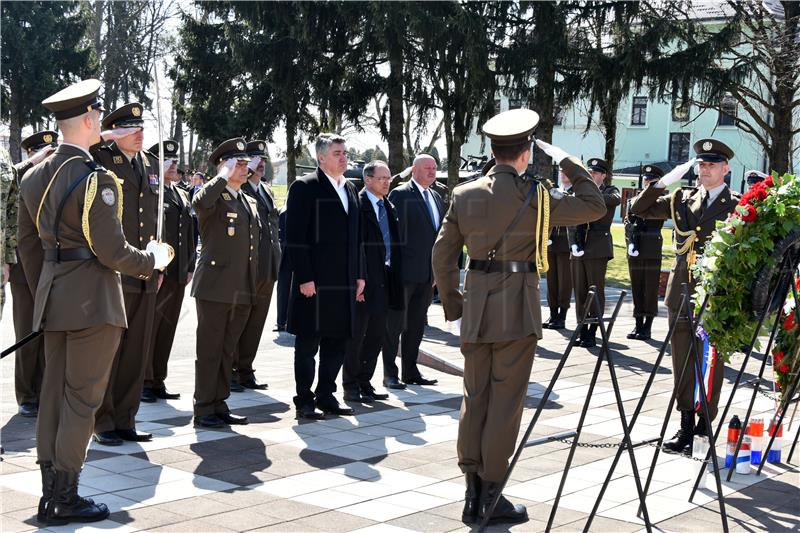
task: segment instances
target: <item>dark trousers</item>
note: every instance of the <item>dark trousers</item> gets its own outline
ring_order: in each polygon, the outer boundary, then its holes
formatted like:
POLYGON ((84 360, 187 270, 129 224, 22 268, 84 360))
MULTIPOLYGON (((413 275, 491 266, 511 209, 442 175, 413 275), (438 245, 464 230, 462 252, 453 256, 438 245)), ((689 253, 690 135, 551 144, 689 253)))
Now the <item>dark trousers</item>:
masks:
POLYGON ((338 403, 334 396, 336 389, 336 381, 343 362, 348 339, 300 335, 296 335, 295 342, 294 365, 296 388, 296 395, 293 400, 297 407, 306 407, 315 405, 324 406, 334 406, 338 403), (319 365, 317 385, 315 391, 311 391, 315 375, 315 356, 319 350, 319 365))
POLYGON ((290 293, 292 274, 292 270, 282 262, 277 281, 277 326, 286 326, 287 322, 289 297, 290 293))
POLYGON ((342 383, 344 390, 358 391, 359 387, 369 385, 374 373, 377 364, 378 356, 382 347, 386 331, 387 309, 369 309, 363 304, 358 304, 356 313, 355 338, 348 340, 344 362, 342 383))
POLYGON ((563 253, 552 252, 548 250, 548 259, 549 269, 546 275, 547 281, 547 297, 548 305, 551 309, 556 308, 567 310, 570 306, 573 284, 571 275, 570 256, 569 252, 563 253))
POLYGON ((260 283, 257 288, 256 304, 252 306, 251 310, 240 338, 234 359, 233 372, 234 379, 241 383, 254 379, 254 370, 253 365, 263 332, 269 308, 274 285, 274 280, 267 280, 260 283))
POLYGON ((194 416, 201 416, 228 413, 229 409, 225 401, 230 395, 230 386, 234 354, 252 306, 215 302, 200 299, 196 299, 196 304, 198 321, 195 372, 194 416))
MULTIPOLYGON (((608 259, 571 259, 571 266, 576 303, 576 316, 578 321, 582 320, 584 310, 588 296, 589 289, 593 284, 597 289, 597 293, 596 300, 599 301, 600 316, 602 317, 605 303, 605 279, 608 259)), ((594 302, 588 312, 588 317, 597 317, 597 307, 594 302)))
POLYGON ((135 416, 138 411, 145 375, 145 369, 151 358, 149 354, 152 347, 152 334, 157 293, 123 292, 124 302, 128 324, 128 328, 123 335, 112 368, 108 385, 102 405, 97 412, 95 429, 98 433, 119 429, 133 429, 135 425, 135 416))
POLYGON ((402 362, 402 373, 403 379, 410 379, 419 378, 421 374, 417 367, 418 354, 426 323, 428 309, 431 302, 433 288, 431 283, 404 283, 404 291, 405 309, 402 311, 390 310, 386 322, 386 334, 382 349, 384 369, 384 377, 398 377, 398 369, 395 363, 395 359, 400 345, 402 362))
MULTIPOLYGON (((17 350, 15 354, 15 391, 17 403, 38 403, 41 389, 45 363, 44 347, 40 336, 17 350)), ((13 317, 15 334, 17 339, 21 339, 32 332, 33 322, 34 299, 27 284, 11 282, 10 286, 13 299, 13 317)))
POLYGON ((628 262, 629 272, 631 283, 631 289, 634 306, 633 317, 655 317, 658 313, 658 295, 661 266, 661 259, 642 259, 628 256, 628 262))
POLYGON ((180 314, 186 286, 165 276, 157 295, 155 311, 155 319, 153 339, 152 358, 146 370, 144 386, 159 389, 165 388, 165 382, 168 372, 168 363, 180 314))

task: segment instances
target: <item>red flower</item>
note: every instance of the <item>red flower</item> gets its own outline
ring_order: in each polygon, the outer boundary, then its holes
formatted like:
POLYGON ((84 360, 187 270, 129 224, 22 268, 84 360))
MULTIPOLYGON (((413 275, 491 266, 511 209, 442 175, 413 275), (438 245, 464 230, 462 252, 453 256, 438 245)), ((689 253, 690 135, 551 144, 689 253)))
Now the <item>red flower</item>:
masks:
POLYGON ((772 176, 768 176, 762 183, 764 183, 765 187, 769 188, 774 186, 773 178, 772 176))
POLYGON ((779 366, 778 371, 782 373, 787 373, 789 370, 789 366, 785 363, 779 366))
POLYGON ((795 321, 795 317, 794 313, 789 314, 784 322, 783 326, 785 330, 790 331, 797 325, 795 321))
POLYGON ((755 189, 753 192, 755 197, 758 201, 762 201, 768 197, 768 193, 764 187, 760 187, 762 188, 755 189))
POLYGON ((742 206, 751 204, 751 202, 754 197, 752 191, 747 191, 741 198, 738 204, 738 205, 742 205, 742 206))
POLYGON ((795 286, 798 291, 800 291, 800 277, 796 278, 795 286))
POLYGON ((739 216, 745 222, 754 222, 757 218, 757 210, 753 205, 747 204, 746 209, 747 213, 739 216))
POLYGON ((784 357, 784 353, 781 351, 779 351, 774 353, 774 362, 773 366, 776 367, 780 366, 781 363, 784 357))

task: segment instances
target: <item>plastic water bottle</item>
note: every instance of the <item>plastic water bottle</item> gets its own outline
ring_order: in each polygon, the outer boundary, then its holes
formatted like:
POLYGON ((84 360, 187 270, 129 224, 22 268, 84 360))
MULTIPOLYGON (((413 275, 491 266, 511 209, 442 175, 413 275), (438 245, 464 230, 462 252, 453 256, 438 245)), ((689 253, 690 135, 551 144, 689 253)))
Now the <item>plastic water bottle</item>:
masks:
POLYGON ((760 465, 763 459, 762 449, 762 445, 764 430, 764 422, 762 418, 754 418, 748 426, 748 433, 751 438, 751 465, 760 465))
POLYGON ((736 463, 735 470, 737 474, 749 475, 751 472, 751 465, 750 461, 751 457, 751 437, 745 433, 740 450, 740 454, 736 458, 736 463))
POLYGON ((768 463, 778 464, 781 463, 781 451, 782 429, 782 423, 777 429, 777 434, 775 431, 775 423, 774 421, 770 423, 769 433, 770 437, 775 436, 772 446, 768 453, 767 460, 768 463))
POLYGON ((725 463, 725 468, 730 468, 735 464, 734 457, 734 453, 741 429, 741 421, 735 414, 729 423, 727 438, 727 445, 725 463))
POLYGON ((699 478, 697 489, 703 489, 707 487, 706 480, 705 470, 706 465, 705 461, 709 446, 709 442, 706 436, 698 435, 693 438, 692 458, 697 459, 692 463, 695 465, 694 472, 695 478, 700 472, 704 472, 699 478))

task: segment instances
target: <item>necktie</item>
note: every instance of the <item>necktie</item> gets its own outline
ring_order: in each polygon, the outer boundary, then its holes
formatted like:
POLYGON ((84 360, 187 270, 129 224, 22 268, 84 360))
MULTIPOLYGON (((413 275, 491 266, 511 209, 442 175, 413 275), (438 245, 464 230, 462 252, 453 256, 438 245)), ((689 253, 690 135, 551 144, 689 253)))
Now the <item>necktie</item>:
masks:
POLYGON ((390 264, 391 256, 391 239, 387 215, 383 200, 382 199, 377 202, 378 208, 378 221, 382 236, 385 248, 385 264, 390 264))
POLYGON ((431 204, 431 200, 430 195, 428 190, 426 189, 423 193, 424 198, 430 218, 433 225, 434 229, 438 231, 437 222, 431 204))

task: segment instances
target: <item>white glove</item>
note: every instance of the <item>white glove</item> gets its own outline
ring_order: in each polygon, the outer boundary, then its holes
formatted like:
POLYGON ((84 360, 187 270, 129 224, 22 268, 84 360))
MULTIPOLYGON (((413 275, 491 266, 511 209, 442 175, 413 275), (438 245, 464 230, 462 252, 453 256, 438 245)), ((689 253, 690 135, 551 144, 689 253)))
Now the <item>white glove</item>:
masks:
POLYGON ((401 179, 404 179, 411 174, 413 166, 410 166, 400 172, 399 177, 400 175, 401 179))
POLYGON ((163 162, 163 170, 164 174, 166 174, 173 164, 177 162, 175 161, 177 160, 167 159, 163 162))
POLYGON ((261 161, 261 157, 259 156, 254 156, 251 160, 247 165, 248 170, 253 171, 258 167, 261 161))
POLYGON ((454 321, 450 322, 447 322, 449 332, 455 335, 460 335, 461 327, 461 319, 459 318, 454 321))
POLYGON ((152 239, 146 246, 146 251, 154 255, 155 261, 154 269, 162 270, 170 263, 174 256, 174 251, 172 247, 165 243, 160 243, 152 239))
POLYGON ((535 144, 541 149, 549 156, 550 156, 554 163, 559 164, 564 159, 570 155, 563 150, 557 147, 536 138, 535 144))
POLYGON ((689 171, 696 161, 696 158, 693 158, 688 161, 676 167, 661 178, 656 184, 660 187, 666 187, 673 183, 678 181, 689 171))
POLYGON ((585 251, 581 250, 579 252, 577 245, 573 244, 571 247, 572 255, 576 257, 580 257, 584 255, 585 251))
POLYGON ((629 243, 628 248, 628 255, 632 257, 636 257, 640 254, 639 253, 634 247, 634 243, 629 243))
POLYGON ((217 177, 221 177, 227 180, 230 175, 235 167, 237 162, 237 160, 233 158, 230 158, 221 163, 218 167, 217 177))
POLYGON ((46 146, 33 154, 29 159, 30 162, 35 165, 42 161, 50 155, 55 149, 51 146, 46 146))
POLYGON ((106 141, 114 141, 118 139, 122 138, 137 132, 141 128, 115 128, 117 129, 108 130, 101 132, 101 137, 106 141))
POLYGON ((548 247, 552 245, 553 243, 554 242, 550 239, 548 239, 547 245, 548 247))

